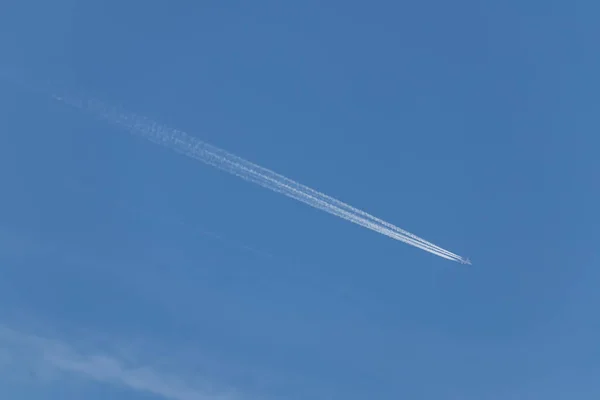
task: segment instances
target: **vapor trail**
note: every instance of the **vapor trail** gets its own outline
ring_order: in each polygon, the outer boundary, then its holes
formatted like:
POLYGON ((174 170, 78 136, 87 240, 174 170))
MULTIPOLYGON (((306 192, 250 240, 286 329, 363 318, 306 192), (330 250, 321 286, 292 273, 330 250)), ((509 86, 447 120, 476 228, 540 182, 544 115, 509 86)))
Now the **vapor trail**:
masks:
POLYGON ((142 137, 150 141, 230 173, 250 182, 254 183, 359 225, 446 259, 463 263, 469 262, 458 255, 440 247, 398 227, 331 197, 258 165, 234 155, 226 151, 201 141, 181 131, 164 126, 146 118, 111 107, 105 105, 97 101, 83 101, 63 96, 52 96, 57 100, 93 114, 111 123, 126 129, 131 133, 142 137))

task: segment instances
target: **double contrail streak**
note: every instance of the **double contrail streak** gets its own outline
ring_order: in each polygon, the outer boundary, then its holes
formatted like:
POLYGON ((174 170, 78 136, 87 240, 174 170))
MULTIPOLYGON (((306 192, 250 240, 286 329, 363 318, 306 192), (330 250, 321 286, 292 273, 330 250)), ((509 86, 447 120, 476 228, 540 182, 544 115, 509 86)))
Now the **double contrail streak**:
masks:
POLYGON ((221 149, 206 143, 181 131, 164 126, 149 119, 108 106, 94 100, 84 101, 66 97, 52 96, 57 100, 93 114, 132 133, 160 145, 235 175, 245 180, 259 185, 359 225, 449 260, 470 264, 469 260, 442 248, 394 225, 353 207, 345 203, 285 177, 275 172, 250 162, 221 149))

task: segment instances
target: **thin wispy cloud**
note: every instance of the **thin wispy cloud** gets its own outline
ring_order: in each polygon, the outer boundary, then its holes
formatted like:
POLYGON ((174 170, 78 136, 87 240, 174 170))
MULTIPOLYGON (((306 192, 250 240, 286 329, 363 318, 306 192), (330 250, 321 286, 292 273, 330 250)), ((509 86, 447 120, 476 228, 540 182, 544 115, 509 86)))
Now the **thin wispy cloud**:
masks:
POLYGON ((51 376, 55 379, 65 379, 73 375, 98 383, 121 386, 136 391, 154 395, 169 400, 242 400, 246 398, 233 390, 215 390, 208 387, 206 383, 201 387, 196 383, 203 380, 197 376, 192 384, 190 379, 179 378, 177 373, 160 371, 149 365, 140 365, 130 360, 125 360, 113 354, 78 350, 73 346, 65 342, 20 332, 0 325, 0 370, 13 369, 17 366, 24 366, 31 371, 43 371, 43 376, 51 376))

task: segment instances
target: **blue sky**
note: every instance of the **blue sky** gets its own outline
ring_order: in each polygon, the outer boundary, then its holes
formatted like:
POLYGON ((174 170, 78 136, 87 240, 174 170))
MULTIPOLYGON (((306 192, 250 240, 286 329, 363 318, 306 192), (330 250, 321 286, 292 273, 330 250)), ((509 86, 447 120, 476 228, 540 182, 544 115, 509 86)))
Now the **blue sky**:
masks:
POLYGON ((296 2, 22 1, 5 1, 0 14, 1 71, 113 103, 190 134, 354 205, 474 261, 474 266, 465 268, 316 210, 155 145, 45 97, 24 90, 8 78, 0 81, 0 392, 19 399, 338 399, 596 399, 600 394, 599 240, 598 121, 600 55, 596 50, 599 5, 593 1, 415 2, 302 1, 296 2))

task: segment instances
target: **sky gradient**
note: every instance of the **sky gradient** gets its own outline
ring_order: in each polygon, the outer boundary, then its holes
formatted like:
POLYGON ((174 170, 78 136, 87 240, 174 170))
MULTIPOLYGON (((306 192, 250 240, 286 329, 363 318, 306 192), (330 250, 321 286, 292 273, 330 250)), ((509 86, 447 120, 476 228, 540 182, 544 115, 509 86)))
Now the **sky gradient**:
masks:
POLYGON ((429 1, 401 4, 393 1, 209 2, 25 0, 5 2, 0 13, 0 315, 0 392, 16 399, 169 399, 173 400, 322 399, 507 399, 586 400, 600 397, 600 337, 599 157, 600 54, 597 50, 599 3, 590 1, 429 1), (101 100, 173 127, 362 209, 473 261, 473 267, 456 264, 377 234, 165 149, 16 84, 16 76, 101 100))

